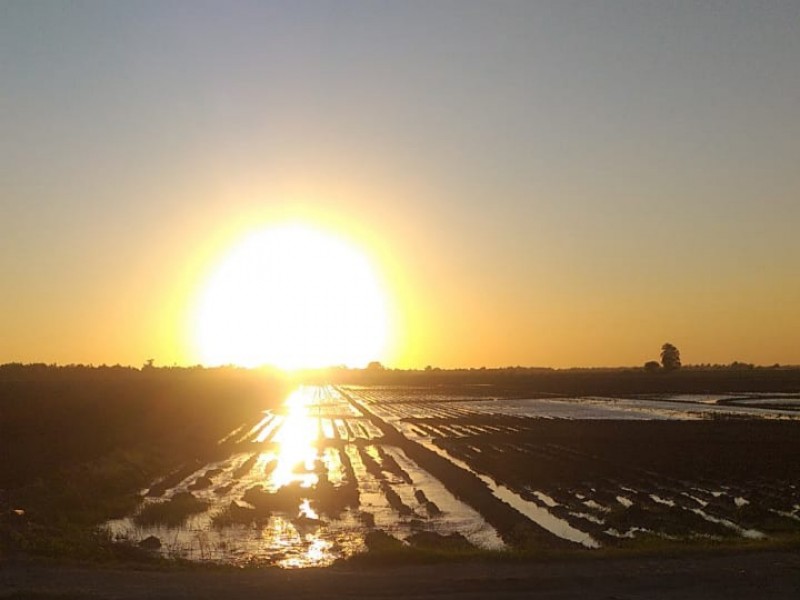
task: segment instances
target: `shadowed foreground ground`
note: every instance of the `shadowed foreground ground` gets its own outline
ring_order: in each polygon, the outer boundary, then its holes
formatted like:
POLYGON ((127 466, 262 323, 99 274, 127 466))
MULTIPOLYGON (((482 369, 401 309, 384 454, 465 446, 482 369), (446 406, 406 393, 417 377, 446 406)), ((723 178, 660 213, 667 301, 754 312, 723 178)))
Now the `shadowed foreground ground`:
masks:
POLYGON ((670 558, 591 559, 512 564, 482 563, 392 567, 361 569, 349 567, 315 570, 284 571, 275 569, 236 571, 223 570, 139 571, 13 564, 0 567, 0 598, 26 598, 72 600, 167 598, 224 598, 228 600, 264 598, 291 598, 295 600, 326 598, 546 598, 654 599, 667 598, 695 599, 800 598, 800 553, 787 551, 773 552, 744 552, 670 558))

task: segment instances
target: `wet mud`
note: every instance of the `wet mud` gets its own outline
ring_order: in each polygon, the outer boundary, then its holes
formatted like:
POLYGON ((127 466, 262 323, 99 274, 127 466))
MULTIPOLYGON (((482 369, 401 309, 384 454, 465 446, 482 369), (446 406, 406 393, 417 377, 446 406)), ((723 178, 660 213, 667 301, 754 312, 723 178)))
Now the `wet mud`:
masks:
MULTIPOLYGON (((405 548, 459 552, 474 548, 516 547, 530 552, 626 545, 639 538, 658 537, 670 540, 702 538, 755 539, 800 533, 800 426, 799 420, 764 418, 666 418, 647 400, 633 408, 656 416, 652 419, 608 419, 542 418, 525 411, 552 410, 551 404, 525 404, 522 394, 507 399, 488 387, 474 396, 424 389, 306 387, 288 396, 285 406, 255 416, 201 457, 153 483, 136 513, 107 525, 116 538, 146 545, 163 555, 239 564, 266 563, 288 567, 323 566, 365 550, 376 552, 405 548)), ((617 415, 598 398, 579 402, 576 414, 617 415)), ((558 400, 558 411, 569 409, 569 401, 558 400)), ((716 402, 703 397, 691 406, 716 402)), ((667 400, 682 407, 685 400, 667 400)))

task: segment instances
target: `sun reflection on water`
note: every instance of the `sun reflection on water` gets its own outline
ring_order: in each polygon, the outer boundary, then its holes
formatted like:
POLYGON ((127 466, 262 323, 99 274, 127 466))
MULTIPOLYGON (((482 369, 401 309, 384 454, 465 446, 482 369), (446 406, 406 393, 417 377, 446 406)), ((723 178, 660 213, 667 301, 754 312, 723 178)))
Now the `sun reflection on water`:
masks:
MULTIPOLYGON (((333 415, 349 413, 346 404, 328 388, 308 386, 298 388, 287 397, 280 409, 265 410, 254 427, 232 433, 241 451, 223 460, 207 464, 165 493, 166 500, 178 493, 189 493, 210 505, 208 511, 192 516, 179 527, 139 526, 130 517, 109 523, 109 529, 122 539, 140 540, 152 535, 164 541, 160 552, 165 555, 238 564, 271 564, 286 568, 318 567, 330 565, 339 558, 364 551, 364 525, 354 505, 338 506, 336 499, 349 486, 358 486, 354 478, 346 474, 338 440, 333 439, 333 429, 321 425, 333 415), (202 487, 190 488, 203 478, 212 481, 202 487)), ((165 502, 154 498, 144 502, 165 502)))
POLYGON ((315 393, 317 389, 304 386, 294 391, 286 400, 284 404, 286 415, 280 428, 274 438, 277 450, 277 466, 271 475, 270 482, 276 489, 296 481, 303 487, 310 487, 317 483, 318 478, 314 471, 314 466, 318 453, 316 442, 318 438, 318 416, 312 415, 314 405, 319 403, 315 393))

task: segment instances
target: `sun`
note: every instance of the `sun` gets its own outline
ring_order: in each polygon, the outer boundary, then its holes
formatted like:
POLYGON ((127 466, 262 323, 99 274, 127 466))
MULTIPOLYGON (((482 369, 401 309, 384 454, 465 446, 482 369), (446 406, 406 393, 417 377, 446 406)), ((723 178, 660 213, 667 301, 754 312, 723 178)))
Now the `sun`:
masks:
POLYGON ((225 254, 201 288, 192 326, 197 351, 205 365, 235 364, 247 367, 270 365, 285 369, 315 368, 339 365, 359 367, 384 358, 389 332, 389 323, 386 294, 377 271, 364 251, 351 241, 332 232, 304 223, 290 223, 269 227, 247 234, 225 254))

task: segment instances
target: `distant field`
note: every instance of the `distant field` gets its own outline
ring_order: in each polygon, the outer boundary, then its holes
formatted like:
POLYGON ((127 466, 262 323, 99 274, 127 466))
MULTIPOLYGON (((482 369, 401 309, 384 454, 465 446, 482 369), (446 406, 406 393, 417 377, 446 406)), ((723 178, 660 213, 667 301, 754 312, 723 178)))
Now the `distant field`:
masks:
MULTIPOLYGON (((800 396, 780 379, 777 391, 737 391, 654 392, 650 389, 616 396, 544 392, 533 381, 456 384, 305 385, 296 389, 247 371, 156 372, 93 373, 2 382, 4 452, 16 459, 3 473, 2 549, 5 554, 92 555, 91 545, 99 546, 98 557, 173 558, 239 564, 274 564, 286 567, 329 565, 338 559, 368 555, 380 560, 482 556, 503 551, 530 556, 559 553, 773 543, 795 544, 800 534, 800 396), (69 522, 94 534, 84 540, 69 522), (48 439, 58 451, 48 460, 48 439)), ((608 389, 607 374, 598 374, 597 389, 608 389)))

